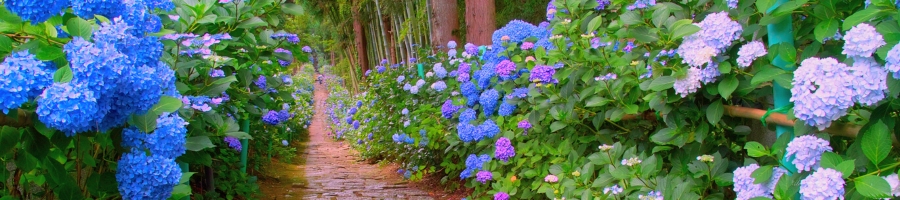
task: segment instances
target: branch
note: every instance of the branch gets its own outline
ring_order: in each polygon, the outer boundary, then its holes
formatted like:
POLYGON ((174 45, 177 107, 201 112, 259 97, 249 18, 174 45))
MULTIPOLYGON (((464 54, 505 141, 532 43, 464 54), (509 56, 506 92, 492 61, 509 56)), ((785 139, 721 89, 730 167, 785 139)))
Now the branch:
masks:
POLYGON ((0 126, 7 126, 20 128, 23 127, 28 127, 33 125, 32 118, 33 112, 29 112, 21 109, 18 109, 13 112, 17 112, 17 119, 14 119, 6 115, 0 115, 0 126))

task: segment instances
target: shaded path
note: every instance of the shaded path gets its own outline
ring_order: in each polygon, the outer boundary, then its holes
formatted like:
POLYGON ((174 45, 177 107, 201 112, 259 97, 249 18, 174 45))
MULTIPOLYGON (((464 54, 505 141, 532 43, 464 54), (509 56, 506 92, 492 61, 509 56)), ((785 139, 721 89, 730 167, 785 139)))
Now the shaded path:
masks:
MULTIPOLYGON (((268 198, 287 199, 415 199, 434 199, 425 192, 412 188, 396 174, 387 172, 377 166, 358 162, 348 146, 332 140, 328 134, 326 122, 325 105, 328 94, 324 85, 316 84, 314 95, 316 112, 310 127, 309 142, 305 144, 305 149, 300 156, 301 165, 291 165, 280 163, 273 163, 271 167, 284 177, 277 177, 280 182, 290 181, 291 183, 289 191, 279 191, 275 194, 268 194, 268 198), (294 192, 299 189, 299 194, 294 192)), ((279 188, 276 190, 283 190, 288 188, 279 188)))

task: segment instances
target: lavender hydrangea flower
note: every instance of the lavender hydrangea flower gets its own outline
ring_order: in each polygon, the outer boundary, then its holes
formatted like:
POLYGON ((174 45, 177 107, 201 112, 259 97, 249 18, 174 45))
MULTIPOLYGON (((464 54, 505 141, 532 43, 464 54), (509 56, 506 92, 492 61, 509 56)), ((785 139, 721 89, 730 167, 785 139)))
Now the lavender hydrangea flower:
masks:
POLYGON ((495 194, 494 195, 493 199, 496 200, 508 200, 510 199, 510 195, 508 193, 504 192, 499 192, 495 194))
POLYGON ((867 106, 872 106, 885 98, 885 94, 887 90, 887 71, 883 68, 872 58, 857 57, 859 58, 854 58, 854 64, 850 67, 851 75, 855 78, 851 82, 855 93, 853 97, 854 101, 867 106))
POLYGON ((508 162, 510 158, 514 157, 515 155, 515 150, 511 143, 509 139, 505 137, 502 137, 496 141, 495 146, 495 152, 494 157, 505 162, 508 162))
POLYGON ((755 59, 767 54, 767 50, 765 49, 765 45, 759 41, 754 41, 744 45, 739 49, 738 54, 737 63, 740 68, 745 68, 749 66, 755 59))
POLYGON ((224 141, 228 146, 229 147, 237 151, 241 151, 242 149, 241 143, 240 142, 237 138, 229 136, 224 137, 224 141))
POLYGON ((484 163, 488 162, 490 159, 489 155, 485 154, 480 155, 470 154, 467 158, 465 164, 465 168, 461 174, 460 173, 460 178, 463 179, 470 177, 471 177, 473 171, 483 169, 483 167, 484 163))
POLYGON ((822 199, 844 199, 844 191, 845 182, 842 173, 836 170, 828 168, 818 168, 816 171, 801 181, 800 186, 801 199, 805 200, 822 199))
POLYGON ((736 194, 736 200, 748 200, 757 197, 761 197, 772 198, 772 191, 768 189, 767 185, 761 184, 755 184, 755 178, 752 177, 752 173, 760 167, 756 164, 750 164, 750 165, 742 167, 737 168, 734 172, 733 180, 734 182, 734 190, 736 194))
POLYGON ((800 172, 812 170, 819 167, 819 162, 824 152, 831 152, 832 148, 829 146, 829 142, 823 139, 810 135, 804 135, 791 140, 787 147, 785 156, 794 159, 790 162, 795 165, 800 172))
POLYGON ((738 5, 738 0, 726 0, 727 6, 731 9, 736 9, 738 5))
POLYGON ((845 115, 848 108, 854 104, 853 100, 854 92, 851 81, 854 77, 849 72, 848 67, 844 64, 832 58, 826 58, 822 59, 813 57, 804 60, 794 73, 792 93, 791 101, 795 103, 795 116, 803 121, 808 125, 817 127, 821 131, 831 125, 831 122, 845 115))
POLYGON ((451 119, 453 116, 453 114, 457 112, 462 106, 454 106, 452 100, 449 99, 445 101, 441 108, 442 116, 447 119, 451 119))
POLYGON ((492 174, 491 172, 482 170, 483 171, 479 171, 476 175, 476 180, 481 183, 484 184, 488 181, 492 180, 492 174))
POLYGON ((559 82, 557 80, 553 78, 554 73, 557 71, 550 66, 542 65, 537 65, 531 70, 530 74, 529 81, 537 83, 555 83, 559 82))
POLYGON ((891 195, 894 197, 900 197, 900 178, 898 178, 898 174, 895 173, 881 178, 885 179, 888 183, 891 189, 891 195))
POLYGON ((643 194, 638 196, 638 199, 643 200, 663 200, 664 198, 661 192, 657 191, 651 191, 647 193, 649 194, 643 195, 643 194))
POLYGON ((305 46, 301 49, 303 52, 310 53, 312 52, 312 50, 309 46, 305 46))
POLYGON ((443 81, 437 81, 431 85, 431 88, 438 92, 440 92, 446 89, 447 87, 446 83, 443 81))
POLYGON ((652 7, 652 6, 656 5, 656 0, 638 0, 633 4, 628 6, 627 9, 630 10, 640 9, 652 7))
POLYGON ((844 38, 845 42, 843 48, 842 54, 849 56, 864 57, 871 57, 871 54, 875 52, 878 48, 886 44, 881 34, 877 32, 875 28, 865 23, 860 23, 849 30, 844 38))
POLYGON ((514 71, 516 70, 516 66, 515 63, 514 63, 509 60, 502 60, 496 67, 496 72, 499 77, 503 79, 509 79, 514 71))
POLYGON ((892 48, 887 54, 886 59, 885 57, 886 65, 886 69, 894 75, 892 76, 896 79, 900 79, 900 44, 893 46, 892 48))
POLYGON ((695 67, 690 67, 685 77, 680 79, 676 79, 674 83, 674 88, 677 94, 681 95, 682 98, 686 97, 691 94, 696 92, 701 86, 700 76, 701 70, 695 67))
POLYGON ((702 68, 700 72, 700 81, 704 84, 708 84, 716 81, 716 78, 721 75, 718 69, 718 63, 712 62, 710 62, 707 66, 702 68))
POLYGON ((279 119, 278 112, 269 110, 262 118, 263 122, 264 122, 269 125, 277 125, 281 123, 279 119))
POLYGON ((623 192, 625 190, 617 184, 612 186, 611 186, 603 189, 603 193, 606 194, 617 195, 623 192))
POLYGON ((443 67, 441 63, 438 63, 434 64, 433 70, 435 74, 438 78, 442 79, 446 77, 448 73, 446 69, 446 68, 443 67))
POLYGON ((684 59, 683 62, 693 67, 698 67, 710 61, 712 57, 722 52, 731 45, 733 41, 739 38, 743 30, 740 24, 730 19, 727 12, 719 12, 707 15, 705 19, 696 25, 700 27, 700 31, 686 37, 682 43, 677 49, 677 53, 684 59))
POLYGON ((599 10, 603 10, 607 7, 606 6, 610 5, 611 1, 609 0, 596 0, 598 4, 598 6, 594 9, 599 10))
POLYGON ((220 69, 214 69, 209 71, 209 76, 214 78, 223 77, 225 76, 224 71, 220 69))

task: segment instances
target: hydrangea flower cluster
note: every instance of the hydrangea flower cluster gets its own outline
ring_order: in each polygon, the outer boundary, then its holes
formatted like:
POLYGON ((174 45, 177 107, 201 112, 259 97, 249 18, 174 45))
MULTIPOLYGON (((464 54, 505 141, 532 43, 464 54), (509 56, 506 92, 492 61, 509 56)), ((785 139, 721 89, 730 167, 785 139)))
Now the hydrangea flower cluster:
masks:
POLYGON ((477 82, 477 86, 481 89, 483 90, 489 86, 491 82, 491 80, 496 74, 496 65, 490 63, 485 65, 480 69, 481 70, 476 71, 473 77, 477 82))
POLYGON ((757 197, 761 197, 772 198, 772 190, 769 190, 768 184, 774 186, 777 181, 773 182, 768 182, 764 184, 755 184, 755 178, 752 177, 752 173, 760 167, 756 164, 750 164, 750 165, 738 168, 734 171, 734 175, 733 179, 734 183, 734 190, 737 196, 736 199, 739 200, 748 200, 757 197))
POLYGON ((308 46, 304 46, 304 48, 303 46, 301 50, 304 52, 309 53, 313 52, 312 51, 312 49, 308 46))
POLYGON ((279 113, 275 111, 270 110, 264 115, 262 117, 263 122, 264 122, 269 125, 277 125, 281 123, 282 121, 280 120, 279 113))
POLYGON ((651 7, 655 5, 656 5, 656 0, 638 0, 633 4, 628 6, 627 9, 629 10, 642 9, 651 7))
POLYGON ((476 180, 481 183, 484 184, 488 181, 492 180, 492 174, 491 172, 482 170, 483 171, 479 171, 476 175, 476 180))
POLYGON ((191 56, 199 55, 205 59, 210 57, 212 54, 211 46, 219 43, 223 40, 229 40, 233 38, 227 33, 210 35, 208 33, 201 36, 196 35, 189 33, 186 34, 172 34, 164 36, 163 39, 172 40, 178 42, 185 47, 184 50, 181 50, 180 54, 191 56))
POLYGON ((813 57, 805 59, 793 74, 795 74, 792 83, 793 87, 791 90, 792 95, 790 100, 795 103, 795 116, 803 121, 808 125, 817 127, 820 131, 831 125, 831 122, 845 115, 848 108, 854 104, 853 99, 854 95, 853 84, 853 76, 847 71, 848 67, 844 64, 832 58, 817 58, 813 57))
POLYGON ((609 0, 596 0, 598 4, 598 6, 594 9, 599 10, 604 10, 609 4, 610 6, 611 1, 609 0))
POLYGON ((461 94, 468 99, 467 104, 469 106, 474 106, 477 102, 479 98, 479 93, 474 83, 470 82, 466 82, 462 84, 461 83, 460 88, 461 94))
POLYGON ((468 108, 467 108, 460 114, 459 119, 459 121, 462 123, 467 123, 474 120, 476 117, 476 111, 472 109, 468 108))
POLYGON ((852 57, 852 56, 859 57, 871 57, 871 54, 875 52, 878 48, 886 44, 881 34, 876 31, 875 27, 865 23, 860 23, 849 30, 844 37, 845 42, 843 48, 842 54, 852 57))
POLYGON ((483 114, 488 117, 494 115, 492 114, 496 111, 496 107, 499 99, 500 99, 500 95, 498 91, 494 89, 490 89, 485 91, 480 95, 479 99, 479 103, 482 107, 483 114))
POLYGON ((494 200, 508 200, 510 199, 510 195, 508 193, 504 192, 499 192, 494 194, 494 200))
POLYGON ((739 49, 738 54, 737 63, 740 68, 745 68, 751 65, 751 64, 755 59, 768 54, 763 43, 759 41, 754 41, 744 45, 739 49))
POLYGON ((726 0, 726 2, 727 6, 731 9, 736 9, 738 5, 738 0, 726 0))
MULTIPOLYGON (((534 45, 540 47, 548 48, 552 46, 548 39, 551 34, 549 30, 535 26, 527 22, 519 20, 512 20, 503 27, 495 31, 492 35, 492 44, 495 49, 502 51, 503 43, 502 37, 503 39, 505 35, 509 40, 505 42, 516 43, 523 42, 526 38, 535 37, 539 39, 534 45)), ((552 14, 548 12, 548 16, 552 14)), ((484 60, 492 60, 487 58, 484 60)), ((552 1, 549 5, 552 6, 552 1)))
POLYGON ((511 142, 507 137, 502 137, 496 141, 495 146, 495 152, 494 157, 505 162, 509 161, 509 159, 515 156, 515 150, 511 143, 511 142))
POLYGON ((508 102, 510 101, 505 100, 504 99, 499 108, 498 113, 501 116, 510 116, 515 110, 517 106, 518 105, 508 102))
POLYGON ((730 19, 727 12, 720 12, 707 15, 705 19, 696 25, 700 27, 700 31, 685 37, 683 43, 678 47, 677 52, 683 59, 683 62, 693 67, 699 67, 711 61, 712 57, 722 52, 731 45, 733 41, 739 38, 742 32, 742 28, 740 24, 730 19))
POLYGON ((536 83, 540 83, 549 84, 556 83, 559 81, 555 79, 553 77, 554 73, 555 75, 556 70, 550 66, 542 65, 537 65, 532 69, 530 74, 529 81, 536 83))
POLYGON ((697 91, 701 86, 701 70, 696 67, 689 68, 685 77, 680 79, 676 79, 674 83, 674 87, 677 94, 681 95, 683 98, 697 91))
POLYGON ((888 72, 876 62, 873 58, 858 57, 854 59, 854 64, 850 67, 851 75, 855 77, 851 83, 854 90, 853 100, 863 105, 870 106, 874 105, 885 98, 885 94, 888 89, 887 86, 887 78, 888 72))
POLYGON ((436 63, 433 68, 433 70, 436 76, 441 79, 445 78, 447 76, 448 72, 442 65, 441 63, 436 63))
POLYGON ((500 130, 496 123, 492 120, 490 119, 486 119, 482 124, 477 127, 479 134, 482 138, 476 138, 476 141, 480 141, 481 139, 488 138, 492 138, 496 135, 500 133, 500 130))
POLYGON ((276 33, 269 36, 273 39, 280 40, 285 40, 289 42, 290 43, 295 44, 299 43, 299 37, 296 35, 298 34, 286 33, 276 33))
POLYGON ((13 53, 6 57, 0 65, 0 91, 5 95, 0 95, 0 109, 4 114, 8 114, 9 110, 16 109, 20 107, 23 103, 27 102, 41 94, 45 89, 52 84, 55 67, 52 63, 46 63, 36 59, 34 55, 25 50, 13 53))
POLYGON ((808 199, 843 199, 845 190, 844 191, 845 182, 842 173, 836 170, 828 168, 818 168, 818 169, 800 182, 800 189, 801 199, 807 200, 808 199))
POLYGON ((789 158, 792 158, 791 163, 795 165, 800 172, 812 170, 819 167, 819 162, 824 152, 831 152, 832 150, 828 141, 811 135, 805 135, 793 139, 788 145, 786 150, 787 152, 785 156, 789 158))
POLYGON ((892 76, 896 79, 900 79, 900 44, 893 46, 892 48, 887 54, 886 58, 885 59, 886 64, 885 67, 888 71, 892 73, 892 76))
POLYGON ((706 84, 710 83, 715 82, 716 78, 721 75, 718 69, 718 63, 712 62, 710 62, 707 66, 703 67, 700 72, 700 79, 701 83, 706 84))
POLYGON ((67 1, 53 1, 31 0, 8 0, 4 2, 4 4, 8 10, 24 19, 22 20, 30 21, 32 25, 36 25, 45 21, 54 16, 56 16, 70 3, 67 1))
POLYGON ((241 143, 240 142, 236 137, 226 136, 224 139, 224 141, 228 146, 229 147, 237 151, 241 151, 242 149, 241 143))
POLYGON ((210 77, 215 78, 224 77, 225 75, 223 70, 219 69, 212 69, 211 71, 210 69, 209 75, 210 77))
MULTIPOLYGON (((292 57, 293 55, 291 51, 282 48, 278 48, 273 51, 276 53, 281 53, 286 54, 289 56, 287 57, 292 57)), ((292 62, 294 60, 286 60, 278 59, 278 63, 283 67, 285 67, 289 66, 292 62)))
POLYGON ((641 200, 663 200, 664 198, 661 192, 657 191, 651 191, 647 193, 649 194, 643 195, 643 194, 638 196, 638 199, 641 200))
POLYGON ((471 154, 467 157, 465 164, 465 169, 461 172, 460 177, 461 179, 465 179, 471 177, 473 172, 477 170, 482 170, 483 168, 483 164, 489 161, 490 160, 490 156, 486 154, 479 155, 471 154))
POLYGON ((900 176, 899 178, 897 173, 882 177, 884 179, 888 182, 891 189, 891 195, 894 197, 900 197, 900 176))
POLYGON ((603 189, 603 193, 606 194, 617 195, 623 192, 625 190, 617 184, 612 186, 611 186, 603 189))
POLYGON ((438 81, 434 83, 431 86, 432 89, 438 92, 440 92, 446 89, 447 87, 446 83, 443 81, 438 81))
POLYGON ((496 67, 496 72, 499 77, 504 80, 506 80, 510 79, 516 70, 516 64, 509 60, 502 60, 496 67))
POLYGON ((267 81, 265 76, 264 75, 260 75, 256 81, 254 81, 254 84, 259 88, 263 90, 266 90, 267 88, 267 81))
POLYGON ((119 191, 123 199, 158 199, 162 200, 169 197, 174 187, 179 183, 182 174, 181 170, 173 158, 169 158, 159 155, 148 155, 141 151, 132 151, 122 155, 118 163, 116 177, 119 191))

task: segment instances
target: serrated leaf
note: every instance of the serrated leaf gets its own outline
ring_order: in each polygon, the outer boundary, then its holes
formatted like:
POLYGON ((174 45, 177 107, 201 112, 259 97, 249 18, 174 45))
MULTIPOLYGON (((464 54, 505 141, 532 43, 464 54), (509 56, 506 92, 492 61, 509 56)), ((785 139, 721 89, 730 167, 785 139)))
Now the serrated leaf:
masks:
POLYGON ((770 67, 762 70, 756 73, 751 80, 751 85, 758 85, 764 82, 766 82, 774 80, 779 75, 787 73, 786 71, 779 68, 774 67, 770 67))
POLYGON ((671 142, 675 137, 676 132, 677 134, 677 130, 675 128, 667 127, 669 128, 665 128, 661 129, 651 136, 651 141, 652 141, 659 144, 665 144, 671 142))
POLYGON ((157 125, 157 120, 160 114, 156 113, 148 112, 146 114, 142 115, 134 115, 130 118, 129 123, 130 125, 134 126, 140 130, 145 133, 150 133, 156 129, 157 125))
POLYGON ((629 32, 633 38, 635 38, 636 41, 644 43, 649 43, 654 42, 659 40, 659 37, 654 30, 646 27, 640 26, 642 27, 637 27, 630 30, 629 32))
POLYGON ((69 66, 65 66, 63 67, 58 69, 54 74, 53 80, 57 83, 65 83, 70 82, 73 78, 73 74, 72 70, 69 66))
POLYGON ((566 127, 568 125, 564 122, 558 121, 556 121, 552 123, 550 127, 551 128, 551 132, 555 132, 566 127))
POLYGON ((657 78, 652 81, 649 87, 650 90, 655 91, 660 91, 672 88, 676 79, 674 77, 670 76, 663 76, 658 78, 657 78))
POLYGON ((892 147, 891 144, 891 139, 887 125, 883 123, 880 119, 879 121, 869 127, 869 128, 861 138, 862 146, 863 152, 866 156, 873 164, 877 165, 887 157, 892 147))
POLYGON ((303 15, 304 13, 304 8, 301 6, 295 4, 289 3, 284 3, 286 4, 282 4, 282 11, 285 13, 297 16, 303 15))
POLYGON ((7 126, 3 126, 0 130, 0 158, 12 150, 20 140, 20 133, 18 129, 11 127, 7 126))
POLYGON ((859 24, 870 20, 874 18, 882 16, 887 14, 887 12, 884 12, 879 8, 875 6, 870 7, 865 9, 857 12, 847 17, 843 22, 842 29, 844 30, 848 30, 855 26, 859 24))
POLYGON ((870 175, 866 175, 861 177, 857 177, 854 181, 857 191, 864 196, 870 198, 878 199, 883 198, 890 198, 891 188, 887 181, 881 177, 870 175))
POLYGON ((93 28, 92 28, 91 24, 83 19, 77 17, 73 17, 66 23, 66 27, 68 34, 74 37, 81 37, 86 40, 90 40, 92 33, 93 28))
POLYGON ((603 20, 602 16, 598 15, 599 16, 595 16, 588 24, 588 32, 590 32, 598 29, 602 24, 602 20, 603 20))
POLYGON ((227 136, 229 136, 234 137, 240 139, 253 139, 251 135, 250 135, 245 132, 238 131, 236 132, 228 132, 224 134, 227 136))
POLYGON ((707 109, 706 116, 710 124, 714 125, 718 123, 720 121, 724 114, 724 107, 721 101, 722 100, 718 100, 709 105, 707 109))
POLYGON ((748 155, 752 157, 761 157, 769 155, 770 153, 761 143, 753 141, 749 142, 747 142, 744 147, 748 152, 748 155))
POLYGON ((725 99, 729 99, 731 95, 737 88, 739 84, 739 82, 735 76, 728 76, 719 83, 718 86, 719 94, 725 99))
POLYGON ((695 33, 699 31, 700 31, 700 27, 697 26, 693 24, 688 24, 681 26, 677 27, 674 29, 672 39, 678 39, 695 33))
POLYGON ((820 42, 820 43, 824 43, 824 39, 828 37, 834 36, 838 29, 839 25, 838 27, 839 22, 838 21, 834 19, 829 19, 831 20, 827 20, 823 21, 816 25, 814 32, 816 40, 820 42))
POLYGON ((757 184, 761 184, 767 182, 772 177, 773 173, 773 166, 767 165, 766 166, 762 166, 752 172, 751 177, 755 178, 754 179, 754 183, 757 184))
POLYGON ((209 148, 215 147, 215 145, 213 144, 208 136, 194 136, 196 137, 191 137, 186 139, 185 148, 186 146, 187 150, 194 151, 200 151, 204 149, 209 148))
POLYGON ((855 167, 855 161, 853 160, 847 160, 849 161, 845 161, 838 165, 837 165, 835 169, 839 171, 843 174, 843 178, 848 178, 852 173, 855 167))
POLYGON ((586 107, 592 107, 603 106, 609 103, 610 102, 608 99, 598 96, 594 96, 589 99, 588 99, 586 103, 586 107))
POLYGON ((248 19, 240 23, 237 27, 243 29, 249 29, 263 26, 267 26, 268 24, 264 21, 258 17, 254 17, 249 19, 248 19))
POLYGON ((642 22, 641 20, 641 16, 636 12, 632 11, 628 11, 619 16, 621 17, 620 18, 625 25, 632 25, 637 24, 642 22))
POLYGON ((159 113, 157 114, 168 113, 172 113, 176 111, 183 106, 183 102, 179 99, 169 96, 162 96, 158 102, 151 108, 150 112, 159 113))

